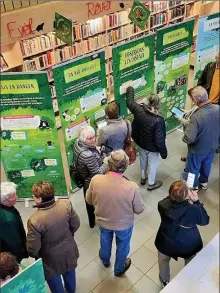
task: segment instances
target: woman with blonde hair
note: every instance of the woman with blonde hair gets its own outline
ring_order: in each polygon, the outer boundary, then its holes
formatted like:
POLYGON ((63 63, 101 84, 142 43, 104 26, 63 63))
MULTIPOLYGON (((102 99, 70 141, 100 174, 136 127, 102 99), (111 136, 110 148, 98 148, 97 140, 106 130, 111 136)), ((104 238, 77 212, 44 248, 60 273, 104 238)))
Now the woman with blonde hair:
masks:
POLYGON ((176 260, 180 257, 185 259, 185 265, 187 265, 190 261, 203 247, 203 243, 197 225, 204 226, 209 224, 209 217, 198 197, 197 192, 189 190, 185 182, 180 180, 171 184, 169 191, 169 196, 162 200, 158 204, 158 208, 161 218, 161 223, 155 241, 155 245, 158 250, 159 276, 162 285, 165 286, 169 283, 170 277, 170 268, 169 263, 172 258, 176 260))

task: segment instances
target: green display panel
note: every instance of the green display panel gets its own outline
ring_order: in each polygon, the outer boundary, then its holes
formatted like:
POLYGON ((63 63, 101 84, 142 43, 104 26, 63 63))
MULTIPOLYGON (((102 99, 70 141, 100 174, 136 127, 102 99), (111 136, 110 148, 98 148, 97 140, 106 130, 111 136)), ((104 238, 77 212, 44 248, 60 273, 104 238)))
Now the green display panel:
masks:
POLYGON ((120 105, 120 114, 123 116, 128 117, 130 113, 126 106, 126 90, 129 86, 133 86, 135 90, 135 100, 140 103, 153 92, 154 88, 154 58, 155 36, 156 35, 152 34, 130 41, 130 42, 113 47, 112 51, 113 67, 114 90, 116 102, 120 105))
POLYGON ((134 1, 133 5, 129 14, 129 19, 140 28, 143 30, 146 29, 146 25, 149 18, 151 11, 145 6, 146 5, 137 0, 134 0, 134 1))
MULTIPOLYGON (((74 143, 78 136, 79 127, 88 124, 95 128, 96 124, 95 121, 105 116, 104 109, 107 103, 105 61, 105 55, 104 51, 99 51, 99 52, 81 57, 54 67, 53 69, 54 79, 59 107, 62 128, 65 139, 65 143, 69 164, 71 164, 73 159, 73 149, 74 143)), ((73 181, 73 188, 77 187, 73 181)))
POLYGON ((30 266, 25 269, 20 273, 13 278, 2 286, 0 292, 3 293, 47 293, 46 283, 45 280, 42 262, 42 260, 40 259, 34 263, 30 266))
POLYGON ((45 180, 53 183, 56 190, 56 195, 66 195, 67 193, 62 160, 60 150, 52 102, 51 94, 46 73, 18 73, 9 73, 5 74, 1 74, 0 81, 1 95, 0 99, 1 121, 0 135, 1 139, 1 158, 8 181, 12 181, 18 185, 17 192, 19 198, 27 198, 32 197, 32 185, 39 181, 45 180))
POLYGON ((56 12, 55 13, 55 34, 57 38, 61 40, 65 43, 71 46, 73 42, 73 27, 72 20, 68 19, 56 12))
POLYGON ((160 109, 161 113, 165 119, 167 131, 171 130, 178 126, 179 122, 176 118, 172 116, 171 110, 173 106, 180 108, 185 108, 189 73, 191 48, 193 39, 194 19, 188 21, 179 23, 157 31, 156 65, 155 80, 155 90, 161 99, 161 104, 160 109))

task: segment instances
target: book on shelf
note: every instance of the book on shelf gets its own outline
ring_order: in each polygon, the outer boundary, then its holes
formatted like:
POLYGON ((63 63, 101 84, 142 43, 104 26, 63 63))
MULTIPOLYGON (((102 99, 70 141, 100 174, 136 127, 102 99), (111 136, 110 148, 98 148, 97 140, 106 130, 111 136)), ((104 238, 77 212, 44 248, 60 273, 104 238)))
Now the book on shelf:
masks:
POLYGON ((169 8, 170 8, 180 5, 184 5, 184 1, 168 1, 169 3, 169 8))
POLYGON ((151 16, 150 19, 150 25, 151 29, 153 27, 161 24, 161 25, 167 22, 168 18, 168 13, 166 12, 162 12, 151 16))
POLYGON ((106 15, 107 23, 107 29, 110 29, 123 24, 131 22, 130 21, 128 17, 129 13, 129 11, 120 11, 122 12, 118 12, 114 14, 106 15))
POLYGON ((156 13, 161 11, 162 10, 166 10, 168 7, 168 1, 157 1, 153 2, 153 0, 149 6, 149 10, 150 9, 152 13, 156 13))
POLYGON ((185 6, 182 6, 174 8, 169 11, 170 15, 170 19, 176 18, 177 17, 184 16, 185 14, 185 6))

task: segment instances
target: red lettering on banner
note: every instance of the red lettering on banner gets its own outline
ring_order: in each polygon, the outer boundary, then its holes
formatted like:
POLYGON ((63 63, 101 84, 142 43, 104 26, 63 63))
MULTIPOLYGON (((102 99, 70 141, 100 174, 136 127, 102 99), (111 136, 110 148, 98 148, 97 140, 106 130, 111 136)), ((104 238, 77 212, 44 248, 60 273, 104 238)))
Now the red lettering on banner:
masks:
POLYGON ((106 12, 110 10, 111 8, 111 1, 107 1, 103 2, 90 2, 86 3, 88 10, 88 17, 92 16, 97 15, 105 11, 106 12))
POLYGON ((7 23, 7 25, 8 33, 11 39, 17 39, 22 38, 26 36, 29 36, 34 35, 33 26, 32 27, 33 19, 31 18, 29 18, 28 22, 23 24, 24 25, 17 25, 16 21, 14 21, 7 23))

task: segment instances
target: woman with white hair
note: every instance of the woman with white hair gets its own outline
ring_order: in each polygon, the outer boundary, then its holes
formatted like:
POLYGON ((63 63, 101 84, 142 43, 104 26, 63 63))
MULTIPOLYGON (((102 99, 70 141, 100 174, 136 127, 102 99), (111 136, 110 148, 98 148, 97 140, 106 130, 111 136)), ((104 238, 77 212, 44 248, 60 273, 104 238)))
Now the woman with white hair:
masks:
POLYGON ((0 234, 1 252, 9 252, 14 255, 19 263, 20 263, 23 258, 28 258, 28 255, 26 247, 26 235, 22 220, 20 214, 14 206, 17 200, 16 188, 16 184, 12 182, 1 182, 0 185, 0 234))
POLYGON ((144 209, 144 205, 140 195, 140 191, 138 185, 131 181, 126 180, 123 175, 129 163, 129 158, 123 150, 119 150, 111 153, 108 159, 109 171, 106 175, 97 175, 92 178, 86 197, 87 202, 95 207, 95 212, 97 224, 99 225, 101 233, 100 237, 101 247, 99 256, 102 261, 104 266, 107 267, 110 265, 110 261, 112 245, 112 241, 115 233, 116 239, 116 259, 114 269, 114 274, 118 277, 124 274, 129 268, 131 264, 131 259, 127 257, 130 250, 130 242, 132 234, 134 222, 134 214, 138 214, 142 213, 144 209))
MULTIPOLYGON (((95 130, 90 126, 85 126, 80 129, 79 134, 79 138, 76 142, 74 146, 74 161, 76 168, 84 182, 83 191, 85 196, 91 180, 94 175, 98 174, 102 174, 106 173, 108 169, 108 165, 102 162, 100 154, 97 150, 96 147, 95 130)), ((95 225, 95 220, 94 207, 86 202, 86 205, 90 227, 93 228, 95 225)))

